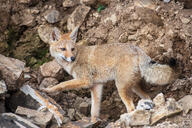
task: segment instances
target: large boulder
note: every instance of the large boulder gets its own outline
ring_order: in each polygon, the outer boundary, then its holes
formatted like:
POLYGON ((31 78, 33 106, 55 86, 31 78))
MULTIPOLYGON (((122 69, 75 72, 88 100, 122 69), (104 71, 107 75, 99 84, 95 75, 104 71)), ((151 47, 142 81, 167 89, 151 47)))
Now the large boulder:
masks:
POLYGON ((7 84, 8 90, 14 90, 20 87, 19 85, 21 85, 23 78, 23 74, 25 63, 17 59, 6 57, 0 54, 0 72, 2 76, 2 78, 5 82, 7 84))

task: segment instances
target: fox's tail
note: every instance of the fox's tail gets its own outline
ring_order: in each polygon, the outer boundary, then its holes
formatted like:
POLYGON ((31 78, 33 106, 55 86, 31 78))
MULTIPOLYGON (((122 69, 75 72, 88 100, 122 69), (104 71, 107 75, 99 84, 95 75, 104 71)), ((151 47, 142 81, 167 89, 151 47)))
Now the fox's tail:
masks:
POLYGON ((144 52, 140 57, 140 64, 139 68, 140 66, 141 75, 146 81, 147 82, 151 83, 152 84, 161 85, 165 85, 171 83, 175 78, 175 74, 173 70, 170 66, 166 65, 159 64, 157 63, 153 63, 153 62, 149 56, 147 56, 144 52))

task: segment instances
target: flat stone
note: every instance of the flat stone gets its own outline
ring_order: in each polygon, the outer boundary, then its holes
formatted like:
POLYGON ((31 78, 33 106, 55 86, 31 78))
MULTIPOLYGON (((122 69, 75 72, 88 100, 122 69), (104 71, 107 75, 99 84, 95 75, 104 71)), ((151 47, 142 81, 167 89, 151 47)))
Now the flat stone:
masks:
POLYGON ((90 7, 83 5, 79 5, 70 16, 67 21, 67 27, 69 31, 75 30, 73 29, 78 26, 79 26, 83 23, 85 18, 90 10, 90 7))
POLYGON ((48 23, 55 23, 59 21, 60 20, 59 16, 60 18, 60 14, 59 11, 55 10, 49 10, 45 12, 44 17, 48 23))
POLYGON ((121 122, 124 122, 126 126, 134 126, 149 125, 150 123, 150 119, 151 115, 150 111, 144 110, 134 110, 133 112, 122 114, 120 117, 121 122))
POLYGON ((0 54, 0 71, 2 75, 2 79, 4 80, 7 86, 8 90, 14 90, 18 88, 20 87, 18 86, 22 83, 23 77, 23 72, 25 64, 25 63, 17 59, 6 57, 0 54))
POLYGON ((176 114, 182 111, 182 107, 172 98, 168 98, 167 100, 168 100, 164 106, 159 107, 155 107, 153 113, 152 111, 151 121, 151 125, 155 124, 157 122, 162 119, 166 117, 168 117, 172 115, 176 114))
POLYGON ((185 114, 187 114, 192 108, 192 95, 187 95, 185 96, 178 101, 178 102, 181 106, 183 109, 185 114))
POLYGON ((53 116, 53 114, 49 112, 43 112, 35 110, 22 107, 18 106, 15 113, 20 115, 24 116, 33 123, 38 125, 43 128, 45 128, 51 120, 53 116))
POLYGON ((61 78, 63 78, 64 74, 63 76, 64 71, 62 67, 55 61, 57 60, 54 60, 47 63, 45 63, 41 66, 40 67, 40 71, 43 77, 51 77, 55 78, 59 80, 61 78))

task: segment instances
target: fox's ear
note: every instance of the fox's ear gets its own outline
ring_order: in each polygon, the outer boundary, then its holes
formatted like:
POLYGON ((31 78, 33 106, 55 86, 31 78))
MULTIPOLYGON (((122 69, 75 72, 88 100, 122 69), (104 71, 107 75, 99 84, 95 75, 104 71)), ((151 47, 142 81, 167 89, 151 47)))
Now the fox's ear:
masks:
POLYGON ((76 41, 79 27, 75 27, 75 29, 71 32, 70 36, 71 40, 73 40, 75 43, 76 41))
POLYGON ((55 42, 59 40, 61 36, 60 31, 58 28, 54 27, 51 33, 50 34, 50 43, 51 43, 55 42))

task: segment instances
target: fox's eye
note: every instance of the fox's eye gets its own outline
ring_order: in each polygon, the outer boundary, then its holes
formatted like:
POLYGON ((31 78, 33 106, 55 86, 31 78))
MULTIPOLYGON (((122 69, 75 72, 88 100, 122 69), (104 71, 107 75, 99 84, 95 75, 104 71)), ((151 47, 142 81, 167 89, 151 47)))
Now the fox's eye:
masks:
POLYGON ((73 51, 76 49, 74 48, 70 49, 73 51))
POLYGON ((62 51, 65 51, 67 49, 65 48, 61 48, 62 51))

